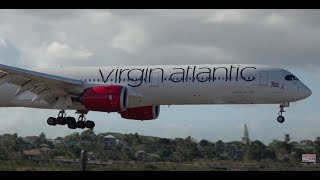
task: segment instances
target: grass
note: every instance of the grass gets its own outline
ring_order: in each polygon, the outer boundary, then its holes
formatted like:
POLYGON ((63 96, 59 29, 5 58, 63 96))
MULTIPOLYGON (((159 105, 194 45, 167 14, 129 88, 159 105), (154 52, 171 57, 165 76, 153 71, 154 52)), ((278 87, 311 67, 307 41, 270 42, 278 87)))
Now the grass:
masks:
MULTIPOLYGON (((320 165, 308 165, 294 164, 279 162, 272 162, 240 161, 225 161, 201 160, 199 161, 195 161, 192 163, 159 162, 115 162, 107 164, 88 164, 86 169, 89 171, 222 171, 266 171, 320 171, 320 165)), ((0 161, 0 171, 80 171, 80 165, 76 163, 60 163, 52 161, 41 161, 17 160, 11 161, 0 161)))

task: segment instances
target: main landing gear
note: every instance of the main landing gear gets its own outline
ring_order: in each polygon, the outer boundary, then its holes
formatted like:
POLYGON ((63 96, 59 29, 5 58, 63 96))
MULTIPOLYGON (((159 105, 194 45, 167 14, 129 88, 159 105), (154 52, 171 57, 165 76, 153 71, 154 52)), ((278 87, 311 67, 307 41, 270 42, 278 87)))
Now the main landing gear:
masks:
POLYGON ((280 110, 278 114, 280 115, 278 116, 277 120, 279 123, 283 123, 285 120, 285 119, 282 115, 283 112, 285 112, 284 107, 289 107, 289 103, 282 103, 284 104, 280 104, 280 110))
POLYGON ((79 116, 78 121, 73 117, 67 117, 65 111, 63 110, 62 109, 59 113, 57 118, 51 117, 50 116, 47 120, 48 125, 55 126, 58 124, 61 125, 67 125, 71 129, 75 129, 79 128, 82 129, 87 128, 92 129, 95 127, 95 123, 93 121, 87 120, 86 119, 84 114, 82 112, 79 116))

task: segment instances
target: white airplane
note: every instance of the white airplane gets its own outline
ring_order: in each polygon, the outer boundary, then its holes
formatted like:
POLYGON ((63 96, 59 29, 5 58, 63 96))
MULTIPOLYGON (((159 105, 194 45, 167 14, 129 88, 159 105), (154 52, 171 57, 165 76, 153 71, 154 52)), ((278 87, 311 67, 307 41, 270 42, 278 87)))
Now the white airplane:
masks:
POLYGON ((0 64, 0 107, 20 107, 54 109, 60 110, 57 118, 49 117, 47 123, 54 126, 67 124, 70 129, 83 128, 94 128, 94 121, 86 120, 85 116, 89 111, 110 112, 118 112, 122 118, 136 120, 153 120, 159 117, 160 105, 213 104, 280 104, 278 122, 282 123, 286 120, 282 115, 285 107, 289 107, 289 103, 305 99, 312 94, 311 90, 300 81, 296 76, 284 69, 261 65, 243 64, 226 64, 212 65, 208 64, 198 65, 175 65, 111 67, 90 67, 38 69, 27 70, 0 64), (67 117, 65 110, 76 110, 76 113, 80 114, 78 120, 72 117, 67 117))

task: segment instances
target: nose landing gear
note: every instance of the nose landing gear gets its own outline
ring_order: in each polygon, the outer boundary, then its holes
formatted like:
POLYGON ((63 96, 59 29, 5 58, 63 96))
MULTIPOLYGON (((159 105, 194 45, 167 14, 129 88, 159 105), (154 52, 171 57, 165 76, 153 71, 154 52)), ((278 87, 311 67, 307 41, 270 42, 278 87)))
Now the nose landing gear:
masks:
POLYGON ((283 123, 285 120, 285 119, 282 115, 283 112, 287 112, 284 110, 284 107, 289 107, 289 103, 281 103, 280 106, 280 110, 278 114, 280 115, 278 116, 277 120, 279 123, 283 123))

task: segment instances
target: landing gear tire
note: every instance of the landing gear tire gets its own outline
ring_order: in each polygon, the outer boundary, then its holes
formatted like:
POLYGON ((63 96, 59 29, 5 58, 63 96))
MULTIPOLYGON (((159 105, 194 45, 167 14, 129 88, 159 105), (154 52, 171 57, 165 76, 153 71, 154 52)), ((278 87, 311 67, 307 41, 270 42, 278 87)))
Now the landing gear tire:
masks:
POLYGON ((83 121, 78 121, 76 124, 78 128, 84 129, 86 127, 86 123, 83 121))
POLYGON ((283 123, 285 120, 286 119, 282 116, 279 116, 277 119, 277 120, 279 123, 283 123))
POLYGON ((62 125, 63 125, 67 124, 66 119, 65 117, 58 117, 57 120, 57 124, 62 125))
POLYGON ((289 107, 289 103, 281 103, 280 106, 280 110, 278 114, 279 115, 277 119, 277 120, 279 123, 283 123, 285 120, 284 116, 283 118, 283 113, 287 111, 284 110, 285 107, 289 107))
POLYGON ((70 123, 68 124, 68 128, 72 129, 76 129, 77 128, 77 124, 74 122, 75 123, 70 123))
POLYGON ((72 129, 76 129, 77 127, 76 121, 75 118, 71 117, 67 117, 66 120, 66 122, 69 128, 72 129))
POLYGON ((66 120, 66 124, 75 123, 76 123, 76 119, 72 117, 67 117, 66 120))
POLYGON ((50 117, 47 119, 47 124, 53 126, 57 125, 56 118, 50 117))
POLYGON ((85 122, 87 123, 85 124, 87 128, 92 129, 95 127, 95 123, 92 121, 89 120, 85 122))
POLYGON ((55 118, 51 117, 47 119, 47 123, 52 126, 56 126, 57 124, 62 125, 66 125, 67 123, 68 128, 72 129, 76 129, 78 128, 82 129, 87 128, 92 129, 95 127, 95 123, 92 121, 86 121, 85 114, 87 114, 88 113, 83 111, 79 112, 81 113, 78 119, 78 121, 73 117, 67 117, 67 116, 64 110, 61 110, 59 113, 57 118, 55 118))

